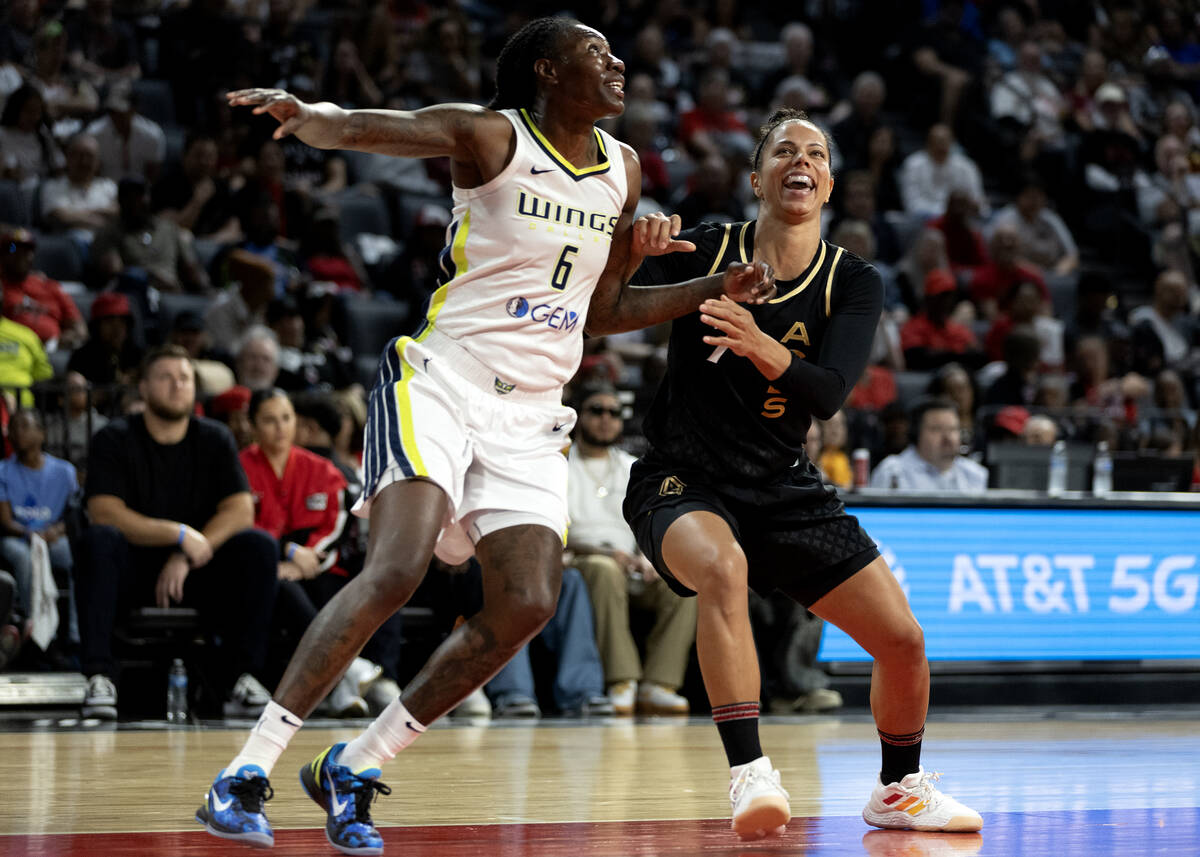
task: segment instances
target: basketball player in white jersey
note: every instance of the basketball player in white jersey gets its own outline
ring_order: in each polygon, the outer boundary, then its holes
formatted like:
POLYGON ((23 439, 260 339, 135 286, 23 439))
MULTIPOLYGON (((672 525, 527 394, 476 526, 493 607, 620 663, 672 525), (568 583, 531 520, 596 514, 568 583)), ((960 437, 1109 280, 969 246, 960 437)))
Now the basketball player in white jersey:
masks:
POLYGON ((493 106, 442 105, 411 112, 342 109, 330 103, 305 104, 282 90, 245 90, 228 95, 232 105, 250 105, 280 121, 275 138, 291 134, 318 148, 345 148, 404 157, 450 156, 455 204, 441 263, 442 282, 416 335, 395 339, 385 351, 371 401, 365 444, 365 498, 357 512, 370 518, 370 540, 364 570, 321 611, 304 636, 272 700, 239 755, 216 777, 196 815, 210 833, 265 848, 274 842, 262 805, 273 793, 267 778, 289 740, 380 624, 410 598, 434 554, 455 564, 476 553, 484 570, 485 606, 442 644, 399 697, 356 740, 329 748, 301 770, 302 787, 327 813, 326 834, 336 849, 354 855, 381 854, 383 842, 368 813, 373 796, 390 790, 379 782, 380 767, 499 670, 552 617, 558 596, 566 518, 566 459, 560 454, 576 415, 561 404, 561 390, 580 362, 583 330, 602 335, 653 324, 695 311, 702 301, 723 292, 738 301, 760 302, 773 295, 773 278, 767 265, 734 263, 723 274, 665 288, 629 288, 626 284, 645 255, 695 248, 671 238, 680 229, 677 218, 632 219, 642 182, 637 156, 593 123, 623 111, 623 66, 600 33, 573 20, 550 18, 533 21, 512 37, 499 56, 493 106))

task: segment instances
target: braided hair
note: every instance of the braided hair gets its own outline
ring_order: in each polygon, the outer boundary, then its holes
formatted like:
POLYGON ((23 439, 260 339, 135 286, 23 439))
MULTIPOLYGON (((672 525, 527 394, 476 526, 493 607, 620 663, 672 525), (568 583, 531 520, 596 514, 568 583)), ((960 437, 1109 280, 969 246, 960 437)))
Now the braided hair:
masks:
POLYGON ((529 108, 533 106, 537 93, 537 78, 532 65, 539 59, 551 57, 557 53, 562 36, 580 25, 579 21, 566 17, 543 17, 531 21, 524 26, 506 42, 497 59, 495 81, 495 94, 488 106, 494 110, 510 108, 529 108))
POLYGON ((805 111, 789 108, 779 108, 774 111, 760 128, 757 144, 752 155, 750 163, 751 169, 756 173, 760 168, 762 150, 767 140, 776 128, 787 122, 797 121, 806 123, 816 128, 823 136, 827 152, 832 149, 831 139, 827 131, 815 123, 805 111))

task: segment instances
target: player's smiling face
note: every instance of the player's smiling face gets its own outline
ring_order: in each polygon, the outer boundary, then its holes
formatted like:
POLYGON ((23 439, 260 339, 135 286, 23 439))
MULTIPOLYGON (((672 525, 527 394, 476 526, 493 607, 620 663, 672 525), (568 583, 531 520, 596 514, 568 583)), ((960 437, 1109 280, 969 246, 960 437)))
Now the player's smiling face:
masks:
POLYGON ((602 34, 592 28, 581 25, 562 38, 562 57, 558 64, 559 78, 564 94, 581 101, 598 104, 602 116, 620 115, 624 108, 625 64, 612 54, 609 43, 602 34))
POLYGON ((798 120, 783 122, 773 130, 763 145, 758 170, 750 176, 754 190, 764 206, 792 219, 805 219, 820 212, 821 207, 828 202, 833 186, 828 147, 824 133, 811 123, 798 120))

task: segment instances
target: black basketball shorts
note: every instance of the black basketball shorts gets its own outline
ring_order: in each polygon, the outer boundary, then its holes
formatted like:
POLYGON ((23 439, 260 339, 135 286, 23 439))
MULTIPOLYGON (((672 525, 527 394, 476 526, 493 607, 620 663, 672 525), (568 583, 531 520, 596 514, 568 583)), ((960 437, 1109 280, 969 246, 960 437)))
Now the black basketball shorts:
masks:
POLYGON ((709 511, 727 522, 747 558, 749 586, 764 597, 776 589, 808 607, 880 556, 874 542, 847 511, 833 488, 823 484, 814 465, 807 460, 790 469, 782 479, 753 487, 715 483, 704 474, 655 458, 642 458, 633 465, 623 510, 641 549, 670 587, 681 596, 697 595, 672 575, 660 556, 663 537, 674 520, 692 511, 709 511))

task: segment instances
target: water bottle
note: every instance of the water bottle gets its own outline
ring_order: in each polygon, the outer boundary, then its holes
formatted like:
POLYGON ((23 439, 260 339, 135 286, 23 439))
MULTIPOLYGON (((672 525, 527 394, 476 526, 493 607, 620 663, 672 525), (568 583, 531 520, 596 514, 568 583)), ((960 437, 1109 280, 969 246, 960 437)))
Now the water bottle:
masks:
POLYGON ((166 712, 166 718, 169 723, 182 725, 188 722, 188 677, 186 668, 182 659, 176 658, 171 665, 168 675, 168 682, 166 712))
POLYGON ((1047 491, 1048 496, 1053 497, 1061 496, 1065 492, 1067 485, 1067 473, 1068 465, 1065 441, 1060 440, 1055 443, 1052 449, 1049 466, 1049 473, 1047 491))
POLYGON ((1113 463, 1107 442, 1102 441, 1098 443, 1093 465, 1092 492, 1094 496, 1107 496, 1112 490, 1112 473, 1113 463))

